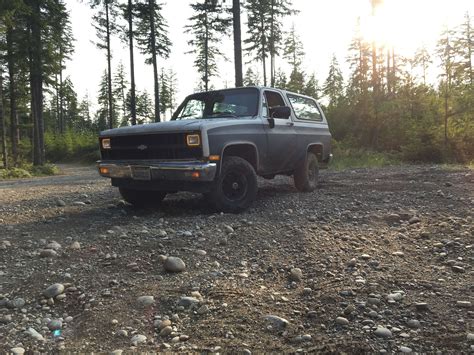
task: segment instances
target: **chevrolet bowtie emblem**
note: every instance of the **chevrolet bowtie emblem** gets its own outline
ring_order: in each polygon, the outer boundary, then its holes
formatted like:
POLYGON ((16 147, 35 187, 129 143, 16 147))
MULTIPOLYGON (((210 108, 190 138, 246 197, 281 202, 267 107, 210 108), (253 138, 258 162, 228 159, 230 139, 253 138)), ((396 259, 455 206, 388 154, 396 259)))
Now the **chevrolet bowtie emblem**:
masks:
POLYGON ((137 149, 142 151, 148 148, 146 145, 139 145, 137 148, 137 149))

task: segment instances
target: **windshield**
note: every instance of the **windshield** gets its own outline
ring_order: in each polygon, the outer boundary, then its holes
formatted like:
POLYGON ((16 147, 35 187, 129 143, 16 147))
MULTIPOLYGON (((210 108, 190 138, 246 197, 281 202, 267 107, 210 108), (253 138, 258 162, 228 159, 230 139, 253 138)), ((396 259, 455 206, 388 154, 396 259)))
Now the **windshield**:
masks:
POLYGON ((189 96, 178 109, 173 118, 174 120, 189 119, 207 119, 227 117, 238 118, 238 117, 257 116, 259 93, 257 88, 244 88, 242 89, 224 90, 201 93, 189 96))

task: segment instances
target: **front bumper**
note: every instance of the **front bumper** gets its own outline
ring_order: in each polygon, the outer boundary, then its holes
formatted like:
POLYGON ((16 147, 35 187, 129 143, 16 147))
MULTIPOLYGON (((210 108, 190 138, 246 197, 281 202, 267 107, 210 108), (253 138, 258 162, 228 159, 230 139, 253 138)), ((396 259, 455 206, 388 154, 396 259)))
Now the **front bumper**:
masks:
POLYGON ((162 161, 158 162, 154 161, 142 161, 138 162, 116 161, 111 162, 107 161, 98 161, 97 166, 101 176, 116 179, 128 179, 140 181, 168 180, 169 181, 204 181, 208 182, 213 181, 217 171, 217 163, 197 161, 177 161, 167 162, 162 161))

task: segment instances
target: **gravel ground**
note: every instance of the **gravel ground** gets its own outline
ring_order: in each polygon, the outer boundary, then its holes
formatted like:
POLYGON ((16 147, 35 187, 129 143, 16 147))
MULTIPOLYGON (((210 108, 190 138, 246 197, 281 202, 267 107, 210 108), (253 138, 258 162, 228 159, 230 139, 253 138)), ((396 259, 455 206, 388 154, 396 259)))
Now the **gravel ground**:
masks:
POLYGON ((261 182, 258 199, 250 210, 239 215, 215 213, 200 195, 182 193, 167 197, 160 209, 137 210, 121 201, 118 192, 92 168, 67 165, 62 176, 0 182, 0 353, 72 351, 123 352, 138 351, 273 352, 431 352, 468 353, 474 351, 474 223, 474 171, 462 168, 450 169, 434 166, 411 166, 338 172, 322 171, 319 189, 311 194, 297 193, 288 177, 261 182))

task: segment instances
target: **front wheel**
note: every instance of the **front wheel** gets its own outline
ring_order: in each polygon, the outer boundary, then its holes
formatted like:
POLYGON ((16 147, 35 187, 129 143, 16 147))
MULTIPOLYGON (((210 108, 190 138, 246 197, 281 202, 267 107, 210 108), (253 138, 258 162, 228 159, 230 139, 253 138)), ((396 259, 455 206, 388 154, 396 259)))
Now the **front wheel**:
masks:
POLYGON ((127 202, 137 207, 158 206, 166 196, 166 192, 157 191, 153 191, 135 190, 123 187, 119 187, 119 191, 123 199, 127 202))
POLYGON ((305 161, 301 163, 295 171, 293 176, 294 180, 295 187, 300 191, 305 192, 310 192, 315 190, 317 186, 319 175, 318 158, 312 153, 308 152, 305 161))
POLYGON ((221 172, 210 194, 210 196, 216 208, 221 211, 235 213, 241 212, 248 208, 256 198, 258 186, 256 173, 252 165, 247 161, 239 157, 230 156, 225 159, 222 166, 221 172))

